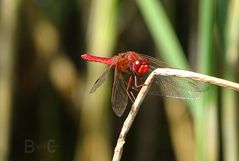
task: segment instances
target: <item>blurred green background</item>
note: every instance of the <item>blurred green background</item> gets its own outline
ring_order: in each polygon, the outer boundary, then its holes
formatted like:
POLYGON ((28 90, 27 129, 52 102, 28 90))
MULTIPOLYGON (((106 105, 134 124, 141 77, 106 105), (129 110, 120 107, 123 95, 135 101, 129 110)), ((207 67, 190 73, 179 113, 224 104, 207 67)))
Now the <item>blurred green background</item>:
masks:
MULTIPOLYGON (((110 100, 112 81, 112 76, 93 94, 87 93, 94 82, 107 67, 101 64, 85 62, 81 60, 80 55, 86 53, 90 53, 94 55, 110 57, 118 53, 131 50, 156 57, 175 67, 191 70, 234 81, 238 81, 239 21, 239 0, 183 0, 179 1, 175 0, 59 0, 0 0, 0 7, 0 151, 0 161, 31 161, 35 160, 54 161, 107 161, 111 160, 120 130, 128 111, 121 118, 117 118, 111 108, 110 100)), ((146 98, 126 139, 122 160, 141 161, 239 161, 238 138, 238 94, 231 90, 211 86, 207 92, 199 99, 188 102, 181 100, 150 96, 146 98)))

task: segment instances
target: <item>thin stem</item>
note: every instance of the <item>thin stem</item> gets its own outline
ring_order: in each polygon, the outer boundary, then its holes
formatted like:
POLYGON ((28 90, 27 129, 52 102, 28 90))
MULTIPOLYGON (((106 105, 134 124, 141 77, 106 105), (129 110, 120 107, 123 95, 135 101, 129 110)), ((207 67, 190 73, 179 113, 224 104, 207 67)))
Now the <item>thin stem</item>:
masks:
POLYGON ((222 79, 207 75, 201 74, 194 72, 183 70, 178 69, 164 68, 159 68, 154 71, 156 74, 156 75, 173 76, 185 78, 189 78, 200 81, 212 84, 223 87, 228 88, 230 88, 234 90, 239 91, 239 84, 234 82, 229 81, 222 79))
POLYGON ((133 104, 131 109, 124 123, 119 136, 116 147, 115 148, 113 157, 112 161, 120 161, 122 155, 123 149, 123 144, 124 146, 126 136, 139 110, 141 104, 149 90, 152 82, 155 75, 172 76, 184 78, 189 78, 200 81, 205 82, 223 87, 230 88, 234 90, 239 91, 239 84, 233 82, 218 78, 206 75, 193 72, 184 70, 167 68, 157 68, 151 73, 147 79, 144 84, 145 84, 141 89, 134 103, 133 104))
POLYGON ((156 73, 152 72, 147 79, 144 84, 145 84, 141 89, 135 101, 132 106, 130 111, 124 123, 119 136, 116 147, 115 146, 114 155, 112 161, 120 161, 123 150, 123 144, 124 146, 126 136, 137 114, 141 104, 145 97, 147 93, 150 88, 150 86, 153 80, 155 74, 156 73))

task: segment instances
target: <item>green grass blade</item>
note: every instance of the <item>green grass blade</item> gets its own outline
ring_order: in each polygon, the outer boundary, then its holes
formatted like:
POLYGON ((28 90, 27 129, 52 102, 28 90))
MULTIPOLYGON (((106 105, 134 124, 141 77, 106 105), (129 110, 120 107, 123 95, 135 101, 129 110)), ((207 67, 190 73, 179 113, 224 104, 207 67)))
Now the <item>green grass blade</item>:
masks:
MULTIPOLYGON (((217 104, 216 88, 211 87, 207 94, 203 95, 201 102, 195 109, 195 123, 196 145, 196 160, 199 161, 205 160, 209 161, 213 161, 217 159, 217 144, 218 146, 217 139, 218 138, 217 133, 217 104)), ((198 54, 198 60, 199 70, 201 73, 213 75, 214 57, 212 49, 213 47, 213 28, 215 12, 215 0, 203 0, 199 2, 199 34, 198 49, 199 53, 198 54)))
MULTIPOLYGON (((161 1, 151 0, 138 0, 137 2, 144 19, 155 42, 155 44, 159 50, 161 55, 163 59, 173 66, 175 67, 182 68, 188 68, 188 64, 187 62, 181 46, 175 33, 169 19, 168 19, 165 11, 160 2, 161 1)), ((195 102, 188 101, 192 110, 193 109, 199 107, 200 107, 199 101, 195 102)), ((204 142, 205 137, 200 137, 201 141, 197 141, 200 142, 204 142)), ((182 150, 180 156, 184 155, 182 150)), ((176 157, 180 158, 182 157, 178 156, 176 157)), ((202 150, 203 152, 203 149, 199 149, 202 150)), ((194 110, 191 111, 194 112, 194 110)))
MULTIPOLYGON (((86 81, 84 96, 83 103, 82 101, 83 106, 81 110, 81 118, 80 122, 82 129, 83 134, 81 137, 83 142, 79 142, 76 153, 76 160, 99 161, 107 161, 111 159, 110 151, 109 134, 109 125, 108 116, 106 110, 109 106, 110 100, 109 89, 109 85, 112 85, 107 80, 94 94, 89 94, 89 91, 93 84, 104 70, 106 69, 106 66, 101 64, 87 62, 88 68, 88 73, 86 81)), ((96 55, 110 57, 115 44, 116 38, 116 15, 117 11, 116 6, 116 0, 93 0, 90 13, 89 20, 87 36, 87 45, 88 49, 86 52, 96 55)))
POLYGON ((147 24, 152 36, 161 55, 164 60, 175 67, 182 68, 188 68, 188 64, 185 57, 181 46, 174 31, 169 19, 168 19, 163 7, 160 1, 152 0, 137 0, 138 5, 146 23, 147 24))
MULTIPOLYGON (((237 138, 238 134, 237 129, 238 131, 237 124, 236 125, 237 121, 236 115, 237 111, 237 103, 236 92, 233 91, 228 89, 223 89, 222 96, 223 103, 222 104, 223 127, 222 131, 223 135, 223 142, 224 160, 227 161, 237 161, 239 156, 238 155, 238 142, 237 138)), ((233 0, 229 2, 229 4, 226 30, 225 35, 225 41, 226 45, 225 46, 226 48, 225 63, 224 78, 230 80, 234 81, 236 80, 235 76, 237 72, 238 55, 239 49, 239 36, 238 32, 239 26, 239 1, 237 0, 233 0)))
POLYGON ((13 67, 14 69, 15 51, 15 40, 17 24, 18 9, 20 1, 6 0, 2 0, 0 3, 0 64, 1 68, 0 77, 0 121, 1 125, 0 138, 0 161, 7 161, 9 158, 9 143, 10 137, 9 139, 10 133, 10 121, 12 105, 12 92, 14 77, 14 72, 13 67))

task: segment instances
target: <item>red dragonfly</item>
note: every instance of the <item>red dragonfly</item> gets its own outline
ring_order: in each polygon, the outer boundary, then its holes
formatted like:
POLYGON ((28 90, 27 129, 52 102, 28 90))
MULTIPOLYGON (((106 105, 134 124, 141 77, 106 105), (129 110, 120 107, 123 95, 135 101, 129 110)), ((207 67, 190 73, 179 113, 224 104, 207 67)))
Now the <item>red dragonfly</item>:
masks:
MULTIPOLYGON (((121 53, 116 56, 110 58, 102 57, 95 56, 88 54, 81 55, 82 59, 89 61, 97 62, 109 65, 108 69, 97 79, 90 91, 90 93, 95 92, 97 88, 103 84, 109 74, 110 69, 114 68, 114 79, 112 91, 111 101, 113 110, 117 116, 121 117, 124 112, 128 101, 128 97, 134 103, 135 97, 133 91, 134 90, 138 91, 143 85, 147 77, 154 69, 159 68, 164 68, 168 66, 164 63, 152 57, 134 52, 135 51, 129 51, 127 52, 121 53)), ((204 91, 203 90, 200 85, 200 82, 193 80, 189 78, 181 78, 173 76, 165 76, 157 75, 154 79, 150 89, 148 93, 152 95, 158 95, 163 96, 183 99, 194 98, 204 91)))

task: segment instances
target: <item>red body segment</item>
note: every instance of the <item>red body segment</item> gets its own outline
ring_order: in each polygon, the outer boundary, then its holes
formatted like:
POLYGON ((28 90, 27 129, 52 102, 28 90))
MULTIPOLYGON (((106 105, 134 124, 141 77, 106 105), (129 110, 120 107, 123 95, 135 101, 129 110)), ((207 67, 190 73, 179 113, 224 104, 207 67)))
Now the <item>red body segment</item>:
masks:
POLYGON ((138 54, 134 52, 130 51, 128 52, 119 54, 118 56, 115 56, 111 58, 101 57, 95 56, 88 54, 81 55, 81 58, 88 61, 92 61, 102 63, 109 65, 113 65, 115 67, 121 72, 127 72, 134 73, 139 75, 143 75, 148 72, 149 68, 148 60, 144 58, 141 58, 139 54, 138 54))
POLYGON ((85 60, 90 61, 97 62, 110 65, 112 64, 114 56, 113 58, 100 57, 96 56, 95 56, 88 54, 85 54, 81 55, 81 58, 85 60))

